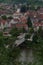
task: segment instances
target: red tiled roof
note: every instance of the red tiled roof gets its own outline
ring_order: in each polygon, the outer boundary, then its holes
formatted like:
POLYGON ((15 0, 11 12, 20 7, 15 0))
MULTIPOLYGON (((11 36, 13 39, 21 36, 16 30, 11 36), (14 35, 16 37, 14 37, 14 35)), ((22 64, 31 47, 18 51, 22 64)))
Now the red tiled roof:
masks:
POLYGON ((35 22, 34 25, 35 26, 43 26, 43 22, 37 23, 39 22, 35 22))
POLYGON ((0 22, 4 24, 6 23, 6 20, 1 20, 0 22))
POLYGON ((16 24, 16 27, 19 28, 23 27, 27 27, 27 24, 16 24))
POLYGON ((14 19, 14 21, 19 21, 17 22, 21 21, 18 19, 14 19))
POLYGON ((30 12, 28 10, 25 14, 25 16, 29 16, 30 14, 30 12))
POLYGON ((39 14, 39 18, 42 19, 43 19, 43 14, 39 14))
POLYGON ((27 21, 26 17, 22 16, 24 17, 21 17, 20 21, 21 19, 21 22, 26 23, 27 21))

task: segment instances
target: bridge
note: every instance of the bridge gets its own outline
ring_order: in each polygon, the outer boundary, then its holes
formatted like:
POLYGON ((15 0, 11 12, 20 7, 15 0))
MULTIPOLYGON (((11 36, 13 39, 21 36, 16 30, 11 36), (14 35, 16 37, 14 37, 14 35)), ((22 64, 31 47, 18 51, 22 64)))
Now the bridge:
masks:
POLYGON ((34 32, 29 39, 25 39, 25 37, 26 33, 23 34, 21 34, 21 35, 16 38, 18 39, 14 42, 13 46, 17 46, 16 47, 23 43, 25 40, 30 41, 34 40, 33 39, 34 32))

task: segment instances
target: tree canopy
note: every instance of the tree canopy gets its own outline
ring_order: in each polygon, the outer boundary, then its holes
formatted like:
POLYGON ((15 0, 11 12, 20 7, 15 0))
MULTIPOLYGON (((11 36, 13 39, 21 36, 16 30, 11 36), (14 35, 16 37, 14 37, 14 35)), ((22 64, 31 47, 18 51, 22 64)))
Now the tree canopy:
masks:
POLYGON ((32 23, 30 17, 27 18, 27 23, 28 27, 32 27, 32 23))
POLYGON ((20 12, 25 13, 27 11, 27 7, 24 5, 22 5, 21 8, 20 12))
POLYGON ((7 18, 7 17, 8 16, 4 15, 0 17, 4 20, 8 19, 7 18))

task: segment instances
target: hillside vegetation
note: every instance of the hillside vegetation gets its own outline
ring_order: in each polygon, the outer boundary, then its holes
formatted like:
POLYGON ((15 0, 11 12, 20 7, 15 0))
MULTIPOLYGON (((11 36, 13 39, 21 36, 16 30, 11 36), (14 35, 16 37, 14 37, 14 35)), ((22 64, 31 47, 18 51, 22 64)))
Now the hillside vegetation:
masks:
POLYGON ((16 3, 25 3, 26 2, 33 5, 40 5, 41 6, 42 5, 43 7, 43 0, 0 0, 0 2, 7 3, 13 3, 11 4, 16 3))

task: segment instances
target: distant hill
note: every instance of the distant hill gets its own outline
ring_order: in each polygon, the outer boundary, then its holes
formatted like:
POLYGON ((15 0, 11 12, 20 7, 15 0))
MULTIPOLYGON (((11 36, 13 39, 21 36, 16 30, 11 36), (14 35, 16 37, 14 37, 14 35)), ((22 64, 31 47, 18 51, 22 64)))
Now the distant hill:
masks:
POLYGON ((0 2, 2 2, 7 3, 5 2, 10 3, 23 3, 28 1, 26 0, 0 0, 0 2))
POLYGON ((6 3, 13 3, 11 4, 16 3, 23 3, 28 2, 30 4, 37 5, 41 5, 39 6, 43 5, 43 0, 0 0, 0 4, 1 2, 6 3))

